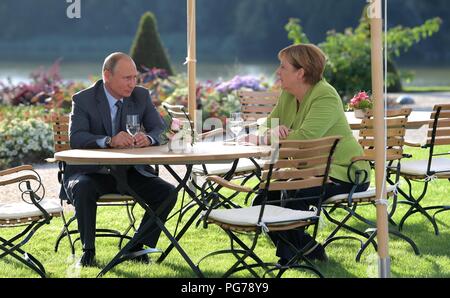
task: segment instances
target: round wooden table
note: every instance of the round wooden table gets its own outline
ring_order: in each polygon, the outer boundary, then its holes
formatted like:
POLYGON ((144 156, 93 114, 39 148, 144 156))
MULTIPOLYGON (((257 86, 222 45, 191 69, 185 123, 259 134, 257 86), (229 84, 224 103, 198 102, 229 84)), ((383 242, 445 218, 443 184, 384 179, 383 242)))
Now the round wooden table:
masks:
MULTIPOLYGON (((171 243, 157 262, 162 262, 174 246, 179 252, 198 277, 204 277, 178 242, 195 218, 204 207, 201 201, 197 199, 195 193, 188 187, 187 182, 194 164, 221 163, 233 163, 226 177, 231 178, 240 158, 248 158, 269 157, 271 148, 267 146, 251 146, 235 145, 218 142, 200 142, 188 147, 186 151, 180 153, 169 151, 167 145, 142 148, 120 149, 73 149, 55 153, 54 157, 57 161, 73 165, 104 165, 116 179, 118 186, 118 190, 122 193, 127 193, 134 197, 137 203, 153 217, 142 227, 145 231, 154 221, 169 239, 171 243), (133 165, 150 165, 164 165, 172 176, 179 182, 178 189, 183 188, 198 203, 199 208, 183 228, 175 237, 169 232, 157 215, 130 187, 127 180, 127 170, 133 165), (180 178, 178 174, 169 165, 186 165, 186 173, 184 178, 180 178)), ((134 236, 101 271, 97 276, 102 276, 116 265, 126 260, 129 249, 137 240, 134 236)))

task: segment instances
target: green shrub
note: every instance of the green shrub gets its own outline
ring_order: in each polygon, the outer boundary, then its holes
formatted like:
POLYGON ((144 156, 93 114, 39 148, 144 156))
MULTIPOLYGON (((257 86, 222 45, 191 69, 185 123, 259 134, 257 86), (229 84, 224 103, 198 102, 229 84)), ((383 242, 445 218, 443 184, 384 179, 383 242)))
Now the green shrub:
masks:
MULTIPOLYGON (((344 33, 339 33, 333 30, 328 32, 326 40, 318 45, 328 56, 327 66, 325 70, 325 77, 337 90, 340 95, 345 99, 349 99, 355 92, 362 90, 371 90, 372 85, 371 80, 371 63, 370 22, 364 13, 357 28, 347 28, 344 33)), ((426 21, 423 25, 412 28, 405 28, 398 26, 389 29, 387 33, 388 49, 388 75, 387 79, 388 91, 392 92, 397 91, 401 91, 402 87, 401 82, 401 77, 395 66, 394 58, 399 56, 402 52, 406 52, 411 46, 430 36, 439 31, 442 21, 440 18, 434 18, 426 21)), ((290 19, 285 28, 288 32, 288 37, 295 44, 308 42, 307 37, 299 23, 299 19, 290 19)))
POLYGON ((13 119, 9 121, 7 120, 0 122, 0 152, 1 166, 4 167, 15 166, 20 164, 38 162, 42 162, 43 159, 52 155, 53 153, 53 137, 51 125, 42 120, 34 119, 22 120, 24 119, 13 119))
POLYGON ((32 118, 37 119, 44 119, 47 114, 48 116, 48 112, 44 106, 29 106, 21 105, 17 106, 5 105, 0 105, 0 121, 9 121, 13 119, 19 119, 24 120, 32 118))
POLYGON ((145 71, 145 68, 161 68, 166 70, 170 75, 174 74, 166 53, 163 47, 157 28, 157 23, 154 14, 150 12, 146 12, 141 18, 137 32, 132 46, 130 52, 131 57, 134 59, 139 71, 145 71))

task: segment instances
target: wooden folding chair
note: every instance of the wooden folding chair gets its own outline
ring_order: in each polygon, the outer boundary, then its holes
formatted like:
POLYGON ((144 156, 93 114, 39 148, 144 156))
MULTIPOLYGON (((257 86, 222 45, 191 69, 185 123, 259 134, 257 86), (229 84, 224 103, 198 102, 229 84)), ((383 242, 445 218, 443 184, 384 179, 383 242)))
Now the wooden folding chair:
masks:
POLYGON ((439 235, 439 229, 437 224, 436 215, 446 211, 450 210, 450 205, 422 206, 421 202, 424 198, 427 192, 430 183, 436 179, 446 179, 450 181, 450 158, 445 158, 450 154, 446 145, 450 145, 450 104, 439 104, 434 106, 428 129, 427 140, 424 145, 418 144, 406 143, 407 146, 420 147, 428 151, 427 158, 419 160, 410 160, 402 162, 400 174, 408 184, 408 193, 399 188, 398 191, 407 199, 398 203, 409 205, 409 208, 402 218, 399 223, 400 230, 408 218, 415 213, 419 213, 426 217, 432 224, 436 235, 439 235), (412 181, 417 182, 422 184, 420 195, 417 196, 413 194, 413 188, 412 181), (435 212, 432 215, 428 212, 432 210, 435 212))
POLYGON ((38 229, 45 224, 49 224, 53 217, 62 216, 62 207, 56 200, 48 199, 44 199, 45 194, 45 190, 39 175, 30 164, 0 171, 0 186, 17 185, 22 201, 23 202, 4 203, 0 204, 0 228, 5 229, 9 228, 26 227, 8 240, 0 235, 0 259, 10 256, 27 266, 37 273, 42 277, 46 277, 45 269, 41 262, 34 257, 31 253, 25 251, 22 247, 29 242, 38 229))
POLYGON ((264 167, 262 174, 262 181, 259 185, 260 189, 264 190, 264 198, 261 205, 249 207, 230 209, 217 208, 218 191, 221 187, 241 192, 256 193, 252 188, 234 184, 218 176, 210 176, 206 179, 220 186, 216 191, 208 193, 203 201, 211 203, 207 211, 203 212, 204 227, 207 228, 209 223, 217 225, 230 237, 230 249, 225 249, 209 253, 198 262, 198 266, 208 257, 225 254, 231 254, 236 258, 236 262, 227 270, 223 277, 227 277, 242 270, 247 270, 255 277, 270 275, 277 271, 276 277, 281 277, 287 269, 300 268, 309 270, 321 277, 323 277, 319 270, 304 255, 315 243, 322 201, 325 193, 325 185, 328 181, 328 175, 334 150, 340 137, 326 137, 314 140, 292 141, 281 141, 272 153, 271 159, 264 167), (309 227, 313 229, 312 240, 305 245, 303 249, 299 250, 284 237, 279 238, 292 248, 297 254, 285 265, 281 265, 263 261, 255 251, 258 241, 265 232, 293 230, 292 229, 309 227), (286 197, 278 201, 268 201, 267 199, 270 191, 283 191, 303 189, 312 187, 320 187, 320 193, 317 197, 299 198, 286 197), (295 210, 279 206, 286 206, 292 201, 304 200, 306 199, 316 199, 317 203, 314 209, 310 211, 295 210), (246 245, 245 239, 251 237, 251 245, 246 245), (263 273, 258 275, 257 268, 263 269, 263 273))
MULTIPOLYGON (((124 239, 132 239, 128 234, 131 230, 137 231, 135 225, 136 220, 133 213, 133 210, 136 204, 133 197, 127 195, 113 194, 106 194, 99 197, 97 204, 98 207, 104 207, 121 206, 126 208, 129 224, 123 232, 111 229, 101 228, 96 228, 96 237, 114 237, 120 239, 118 246, 120 248, 124 239)), ((54 149, 56 153, 64 150, 70 150, 69 135, 68 136, 69 126, 69 116, 57 114, 53 114, 51 117, 53 127, 54 139, 54 149)), ((55 252, 57 252, 61 240, 67 235, 72 254, 75 254, 75 242, 81 239, 78 237, 74 240, 72 240, 71 235, 80 233, 76 230, 70 230, 69 228, 72 222, 74 222, 76 218, 76 214, 74 215, 67 221, 63 212, 62 217, 64 225, 55 243, 55 252)), ((62 179, 64 172, 63 163, 59 163, 58 180, 62 186, 63 181, 62 179)), ((65 201, 68 202, 68 199, 63 191, 61 198, 60 197, 62 207, 65 201)))
MULTIPOLYGON (((350 193, 337 195, 326 199, 323 205, 324 209, 324 214, 329 221, 336 225, 336 227, 325 240, 323 246, 325 247, 336 240, 349 239, 360 241, 360 247, 356 256, 356 261, 359 262, 362 254, 367 247, 371 244, 377 249, 375 239, 377 232, 375 223, 360 214, 357 210, 359 207, 376 204, 376 191, 374 187, 362 192, 355 192, 356 188, 365 182, 369 174, 361 170, 356 170, 356 177, 351 176, 351 168, 361 162, 370 162, 373 169, 375 161, 375 128, 373 116, 373 111, 366 112, 366 116, 362 121, 359 133, 359 142, 365 151, 363 156, 353 158, 352 162, 347 171, 349 180, 354 183, 354 187, 350 193), (352 218, 368 226, 368 230, 362 231, 346 223, 352 218), (345 215, 341 220, 333 216, 336 210, 343 210, 345 215), (352 235, 337 236, 338 232, 342 230, 350 231, 352 235)), ((386 151, 387 175, 396 177, 388 179, 393 185, 387 187, 387 198, 393 198, 392 208, 389 214, 389 219, 393 225, 394 223, 391 218, 395 211, 397 202, 396 187, 398 183, 401 165, 400 161, 405 156, 403 152, 404 138, 406 130, 407 119, 411 112, 411 109, 403 109, 399 110, 391 110, 386 112, 386 151)), ((408 242, 412 247, 417 256, 419 251, 416 245, 412 240, 401 233, 394 228, 390 228, 388 232, 408 242)))
POLYGON ((270 114, 277 103, 281 92, 275 91, 238 91, 238 95, 241 105, 241 110, 242 116, 245 122, 245 126, 247 130, 247 133, 252 129, 256 128, 266 121, 265 120, 269 114, 270 114))
MULTIPOLYGON (((243 90, 237 92, 241 105, 241 111, 244 122, 244 127, 247 133, 249 133, 265 122, 266 117, 270 114, 277 102, 280 94, 280 92, 260 91, 241 91, 243 90)), ((259 179, 261 174, 257 170, 262 166, 264 162, 258 159, 241 159, 238 162, 233 179, 242 179, 240 184, 244 185, 251 179, 255 177, 259 179)), ((195 165, 193 168, 193 181, 196 182, 198 177, 205 177, 209 175, 215 175, 222 176, 226 174, 231 167, 231 164, 208 164, 206 165, 195 165)))

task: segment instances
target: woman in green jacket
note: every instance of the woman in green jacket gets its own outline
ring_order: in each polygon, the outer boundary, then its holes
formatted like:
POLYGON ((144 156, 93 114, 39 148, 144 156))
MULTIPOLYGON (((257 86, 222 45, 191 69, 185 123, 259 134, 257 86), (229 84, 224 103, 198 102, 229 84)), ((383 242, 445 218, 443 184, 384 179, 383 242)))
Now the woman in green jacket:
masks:
MULTIPOLYGON (((330 177, 331 183, 327 184, 325 198, 344 193, 349 193, 354 184, 347 178, 347 170, 353 157, 363 155, 363 150, 354 137, 346 119, 342 102, 337 92, 323 77, 326 61, 325 55, 317 46, 309 44, 301 44, 287 47, 279 52, 280 65, 277 74, 283 91, 277 104, 267 120, 267 128, 264 139, 267 143, 273 137, 283 140, 305 140, 338 135, 342 137, 336 148, 330 171, 330 177), (277 119, 278 125, 270 128, 273 119, 277 119)), ((277 248, 277 256, 280 257, 279 264, 284 265, 296 254, 278 238, 281 233, 300 250, 313 238, 301 229, 289 231, 269 233, 277 248)), ((317 243, 304 255, 311 259, 326 261, 327 257, 324 248, 317 243)), ((320 186, 296 191, 294 197, 309 197, 319 194, 320 186)), ((300 210, 308 210, 309 206, 318 202, 304 201, 298 201, 287 207, 300 210)), ((351 175, 357 170, 364 170, 370 174, 370 165, 366 162, 359 162, 354 164, 351 175)), ((356 189, 357 192, 368 190, 370 177, 367 177, 367 181, 356 189)), ((272 192, 267 200, 280 200, 280 192, 272 192)), ((254 204, 259 204, 262 198, 258 195, 255 199, 254 204)))

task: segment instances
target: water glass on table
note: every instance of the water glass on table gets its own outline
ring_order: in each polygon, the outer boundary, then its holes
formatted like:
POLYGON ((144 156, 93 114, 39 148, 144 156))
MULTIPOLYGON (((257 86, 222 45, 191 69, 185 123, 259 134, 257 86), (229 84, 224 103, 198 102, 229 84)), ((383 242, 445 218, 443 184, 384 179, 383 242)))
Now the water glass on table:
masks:
POLYGON ((243 130, 244 126, 244 121, 240 112, 235 112, 237 113, 231 113, 229 123, 228 123, 230 130, 235 137, 236 143, 237 145, 238 143, 238 137, 241 131, 243 130))
MULTIPOLYGON (((127 131, 133 138, 133 140, 137 133, 139 133, 140 129, 139 115, 135 114, 130 114, 132 115, 127 115, 126 127, 127 131)), ((133 146, 134 148, 135 141, 133 142, 133 146)))

